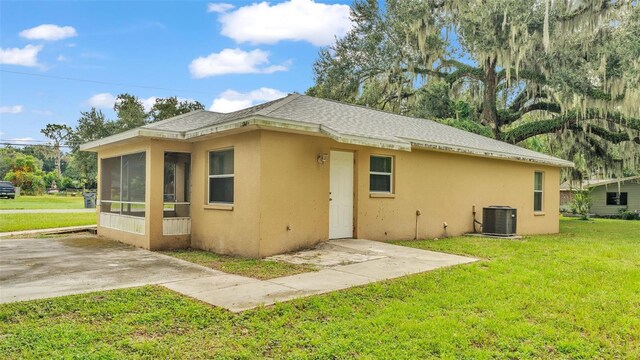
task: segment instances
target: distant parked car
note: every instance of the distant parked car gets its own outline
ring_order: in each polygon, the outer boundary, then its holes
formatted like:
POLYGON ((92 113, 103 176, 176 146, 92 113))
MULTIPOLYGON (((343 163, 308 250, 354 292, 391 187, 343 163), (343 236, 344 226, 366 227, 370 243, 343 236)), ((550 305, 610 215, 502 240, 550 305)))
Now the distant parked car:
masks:
POLYGON ((14 199, 15 197, 15 189, 11 182, 5 181, 0 181, 0 197, 6 197, 10 199, 14 199))

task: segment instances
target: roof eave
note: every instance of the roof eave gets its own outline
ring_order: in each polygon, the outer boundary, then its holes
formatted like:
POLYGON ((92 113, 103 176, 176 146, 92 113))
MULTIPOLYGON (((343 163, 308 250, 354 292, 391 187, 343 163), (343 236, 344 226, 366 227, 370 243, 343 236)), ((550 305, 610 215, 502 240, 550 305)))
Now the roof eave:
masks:
POLYGON ((493 158, 501 158, 520 162, 537 163, 550 166, 575 168, 574 163, 560 159, 548 159, 520 156, 513 154, 459 146, 441 144, 412 139, 398 138, 398 141, 388 140, 341 133, 323 125, 264 116, 250 116, 225 123, 213 125, 189 131, 181 132, 167 130, 147 129, 143 127, 127 131, 101 139, 85 143, 80 146, 81 151, 97 152, 99 148, 136 138, 157 138, 182 141, 193 141, 197 138, 251 126, 257 126, 263 128, 281 129, 323 135, 341 143, 405 151, 411 151, 412 147, 493 158))
POLYGON ((184 134, 180 132, 165 130, 160 130, 140 128, 138 128, 127 131, 100 139, 81 144, 79 148, 81 151, 96 152, 102 147, 119 143, 135 138, 158 138, 172 140, 184 140, 184 134))
POLYGON ((288 130, 316 134, 321 134, 341 143, 383 148, 406 151, 411 151, 411 145, 407 142, 382 140, 354 135, 340 133, 326 126, 317 124, 263 116, 250 116, 244 118, 225 123, 202 128, 187 132, 185 133, 185 140, 191 140, 195 138, 250 126, 257 126, 260 128, 266 128, 288 130))
POLYGON ((592 184, 588 184, 584 185, 584 187, 589 188, 597 187, 607 185, 620 183, 632 180, 640 179, 640 176, 631 176, 629 177, 617 179, 612 179, 608 181, 604 181, 599 183, 592 184))
POLYGON ((560 159, 546 159, 521 156, 513 154, 496 151, 490 151, 467 147, 449 145, 445 145, 438 143, 433 143, 415 140, 410 140, 413 147, 431 150, 435 150, 453 153, 458 153, 478 156, 490 158, 498 158, 521 162, 534 163, 551 166, 567 168, 574 168, 575 164, 572 162, 560 159))

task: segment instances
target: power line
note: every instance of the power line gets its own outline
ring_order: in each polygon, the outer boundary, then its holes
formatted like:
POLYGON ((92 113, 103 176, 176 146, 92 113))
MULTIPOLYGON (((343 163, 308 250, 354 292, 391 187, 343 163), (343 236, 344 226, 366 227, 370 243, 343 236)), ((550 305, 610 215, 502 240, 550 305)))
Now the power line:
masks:
POLYGON ((25 72, 15 71, 0 69, 0 72, 12 74, 28 76, 46 78, 71 81, 111 85, 139 88, 147 89, 168 91, 177 92, 183 92, 205 94, 209 95, 211 93, 200 91, 181 89, 177 89, 158 87, 151 86, 130 84, 113 82, 96 80, 75 78, 69 77, 65 77, 52 75, 38 74, 25 72))
MULTIPOLYGON (((30 143, 30 141, 12 141, 14 142, 8 141, 0 141, 0 145, 19 146, 30 146, 51 147, 55 147, 55 145, 50 144, 34 143, 30 143)), ((74 147, 74 145, 60 144, 59 146, 61 147, 70 148, 74 147)))
MULTIPOLYGON (((41 143, 44 145, 49 145, 53 143, 53 141, 51 140, 46 140, 26 139, 15 138, 11 139, 4 139, 0 138, 0 141, 9 142, 23 142, 21 141, 32 143, 41 143)), ((83 143, 81 142, 83 141, 66 140, 62 143, 67 144, 83 143)))

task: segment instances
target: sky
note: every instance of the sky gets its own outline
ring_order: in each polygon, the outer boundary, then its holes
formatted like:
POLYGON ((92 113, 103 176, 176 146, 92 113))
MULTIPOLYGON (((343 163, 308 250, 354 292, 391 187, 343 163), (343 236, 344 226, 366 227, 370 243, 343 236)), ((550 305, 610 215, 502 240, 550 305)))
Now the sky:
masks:
POLYGON ((0 142, 37 143, 47 141, 39 131, 49 123, 66 124, 74 128, 81 113, 95 107, 103 111, 109 120, 116 117, 112 109, 117 94, 126 93, 138 96, 148 110, 157 97, 176 96, 181 99, 198 100, 208 111, 229 112, 281 97, 293 92, 304 93, 313 83, 312 66, 320 49, 331 44, 350 29, 349 0, 286 0, 265 2, 241 1, 213 2, 183 1, 108 1, 0 1, 0 142))

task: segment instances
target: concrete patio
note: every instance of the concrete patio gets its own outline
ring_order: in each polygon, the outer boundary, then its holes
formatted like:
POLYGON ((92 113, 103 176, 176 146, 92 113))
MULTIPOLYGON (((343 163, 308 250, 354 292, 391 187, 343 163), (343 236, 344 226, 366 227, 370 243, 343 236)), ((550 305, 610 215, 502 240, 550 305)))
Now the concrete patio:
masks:
POLYGON ((238 312, 261 306, 271 305, 276 303, 353 287, 450 266, 474 262, 479 259, 399 246, 380 242, 358 239, 347 239, 343 240, 333 240, 320 245, 315 249, 267 258, 279 261, 286 261, 299 264, 305 263, 321 267, 319 271, 266 280, 260 280, 228 275, 206 277, 163 284, 165 287, 210 304, 222 307, 234 312, 238 312))
POLYGON ((274 256, 272 260, 311 264, 319 267, 319 271, 266 280, 259 280, 217 271, 167 256, 92 236, 69 236, 64 238, 5 240, 0 241, 0 303, 28 300, 128 287, 157 284, 198 300, 236 312, 286 301, 450 266, 478 261, 473 258, 422 250, 360 239, 333 240, 320 245, 315 249, 289 254, 274 256))

